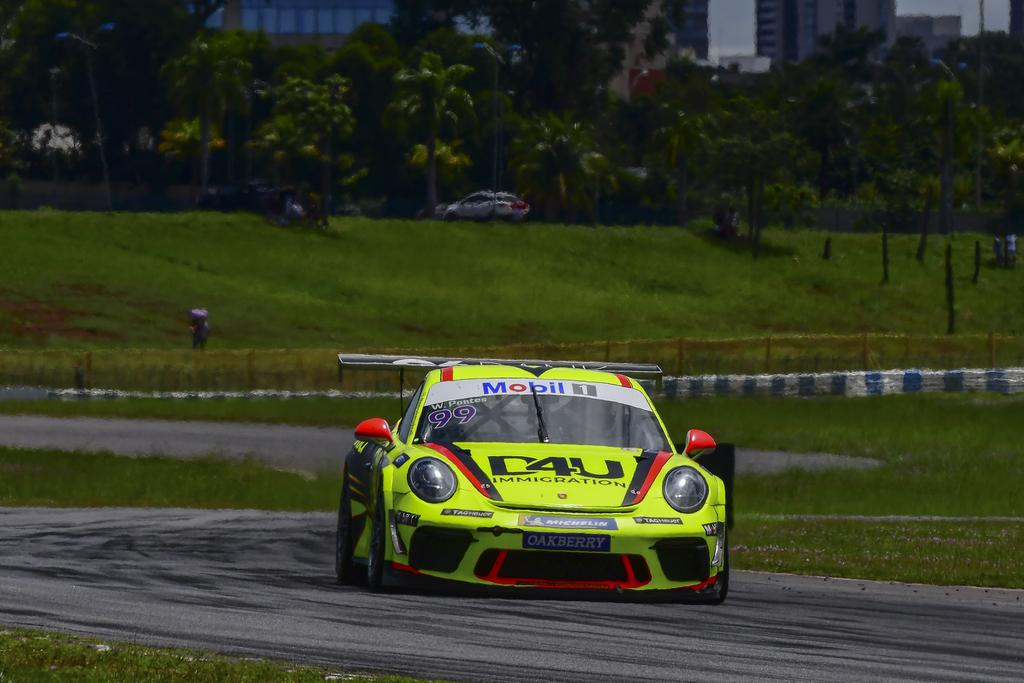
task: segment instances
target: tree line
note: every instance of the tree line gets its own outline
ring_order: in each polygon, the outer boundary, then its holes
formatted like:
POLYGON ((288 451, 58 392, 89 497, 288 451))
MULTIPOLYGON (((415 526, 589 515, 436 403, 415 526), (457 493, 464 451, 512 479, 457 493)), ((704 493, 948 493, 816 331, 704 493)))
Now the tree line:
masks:
MULTIPOLYGON (((0 7, 0 169, 11 193, 22 178, 103 180, 157 187, 189 183, 198 197, 211 186, 257 179, 304 186, 338 204, 374 200, 409 214, 495 182, 524 196, 542 218, 569 222, 615 220, 621 207, 681 224, 733 204, 743 212, 753 242, 767 222, 800 222, 811 207, 848 205, 885 208, 888 221, 911 221, 934 211, 948 231, 954 207, 999 209, 1012 217, 1019 213, 1017 194, 1024 146, 1024 41, 999 32, 953 42, 935 59, 914 39, 901 39, 886 48, 882 34, 842 30, 823 38, 814 57, 758 76, 722 70, 673 56, 652 94, 624 100, 608 86, 623 67, 627 47, 651 0, 492 0, 399 0, 390 25, 363 24, 334 52, 315 45, 276 47, 263 34, 209 30, 204 21, 222 6, 217 0, 126 2, 115 0, 28 0, 0 7), (979 82, 982 46, 985 53, 984 85, 979 82)), ((643 45, 650 57, 667 51, 669 27, 684 3, 672 2, 643 45)))

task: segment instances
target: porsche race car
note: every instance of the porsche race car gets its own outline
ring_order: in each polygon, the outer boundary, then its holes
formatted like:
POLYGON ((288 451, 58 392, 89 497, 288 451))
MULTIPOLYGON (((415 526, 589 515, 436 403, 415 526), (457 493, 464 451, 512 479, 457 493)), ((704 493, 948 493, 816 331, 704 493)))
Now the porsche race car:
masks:
POLYGON ((341 368, 424 370, 428 371, 396 425, 377 417, 360 423, 354 432, 356 440, 343 465, 336 540, 336 571, 338 583, 363 583, 373 592, 391 586, 504 592, 582 593, 718 604, 726 599, 729 582, 729 557, 726 533, 726 489, 722 481, 694 459, 715 449, 715 441, 703 431, 691 430, 678 451, 637 376, 661 374, 657 366, 537 361, 502 361, 341 355, 341 368))

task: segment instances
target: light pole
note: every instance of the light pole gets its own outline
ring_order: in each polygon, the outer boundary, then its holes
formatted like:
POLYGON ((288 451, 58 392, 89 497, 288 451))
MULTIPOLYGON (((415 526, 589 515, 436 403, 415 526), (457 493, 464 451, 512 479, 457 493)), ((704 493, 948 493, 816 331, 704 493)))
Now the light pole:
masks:
POLYGON ((259 79, 255 79, 248 85, 247 92, 247 108, 245 126, 246 152, 245 175, 245 180, 247 184, 251 181, 253 169, 253 156, 251 147, 252 137, 253 108, 257 97, 265 97, 269 90, 269 84, 259 79))
POLYGON ((322 205, 321 209, 323 214, 324 228, 326 229, 329 224, 333 202, 332 174, 334 123, 335 108, 341 87, 341 82, 327 82, 328 94, 328 120, 326 136, 326 153, 323 171, 324 175, 322 205))
POLYGON ((500 142, 499 133, 499 86, 500 66, 505 63, 503 58, 488 43, 478 42, 473 45, 474 49, 484 50, 494 58, 493 101, 492 106, 493 128, 493 143, 492 188, 492 204, 496 203, 496 194, 498 187, 499 146, 500 142))
MULTIPOLYGON (((497 193, 501 188, 500 167, 501 145, 503 129, 500 123, 500 104, 499 87, 500 67, 506 64, 506 60, 490 44, 483 42, 478 42, 473 45, 474 49, 483 50, 490 54, 494 60, 493 97, 492 110, 494 134, 493 149, 492 184, 492 219, 496 208, 497 193)), ((522 47, 517 44, 506 47, 506 53, 518 50, 522 47)))
POLYGON ((627 94, 630 100, 632 99, 633 90, 642 79, 645 79, 650 76, 651 72, 649 68, 644 68, 629 79, 627 87, 627 94))
POLYGON ((75 40, 85 48, 88 76, 95 120, 96 134, 96 143, 99 150, 108 210, 113 210, 112 194, 107 161, 105 152, 93 61, 93 53, 98 47, 95 41, 97 34, 112 31, 115 27, 115 23, 109 22, 99 26, 90 39, 85 38, 70 32, 61 32, 56 35, 57 41, 75 40))
POLYGON ((50 152, 52 167, 53 184, 52 191, 52 198, 55 208, 57 205, 57 201, 59 189, 59 168, 57 143, 55 139, 57 132, 57 79, 61 72, 59 67, 54 66, 49 69, 51 96, 51 119, 50 142, 50 152))
MULTIPOLYGON (((951 91, 946 98, 946 124, 942 147, 942 159, 940 179, 940 231, 944 234, 949 234, 952 229, 953 191, 953 158, 955 138, 954 126, 955 122, 953 97, 951 91)), ((941 59, 931 59, 932 64, 941 67, 952 84, 957 82, 955 74, 941 59)), ((961 63, 960 68, 965 67, 961 63)))
POLYGON ((983 122, 982 118, 984 102, 985 42, 985 0, 979 0, 979 14, 980 18, 979 35, 978 99, 977 103, 975 189, 975 204, 976 210, 980 211, 982 202, 983 162, 983 122))

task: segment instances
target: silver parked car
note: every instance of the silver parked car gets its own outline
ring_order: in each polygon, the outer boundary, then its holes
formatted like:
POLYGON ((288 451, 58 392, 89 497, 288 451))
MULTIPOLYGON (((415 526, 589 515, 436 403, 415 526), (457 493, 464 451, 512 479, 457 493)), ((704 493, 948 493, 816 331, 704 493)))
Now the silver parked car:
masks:
POLYGON ((527 217, 530 210, 529 204, 513 194, 504 192, 479 191, 469 195, 452 204, 439 204, 435 209, 435 218, 446 220, 507 220, 515 222, 523 222, 527 217))

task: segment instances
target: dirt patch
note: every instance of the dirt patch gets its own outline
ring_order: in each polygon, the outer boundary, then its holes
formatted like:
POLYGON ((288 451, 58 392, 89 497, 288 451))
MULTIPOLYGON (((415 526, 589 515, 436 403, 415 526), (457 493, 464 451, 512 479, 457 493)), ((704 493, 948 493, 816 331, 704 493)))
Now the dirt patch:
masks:
POLYGON ((76 326, 70 321, 76 316, 83 314, 64 307, 57 306, 40 300, 0 298, 0 337, 28 338, 41 345, 50 337, 56 337, 95 340, 118 340, 118 335, 93 328, 76 326))
POLYGON ((426 336, 436 336, 439 332, 438 330, 417 325, 410 323, 404 322, 399 324, 399 329, 404 332, 426 336))
POLYGON ((824 470, 866 470, 882 467, 885 463, 876 459, 861 457, 830 454, 804 454, 736 448, 736 474, 772 474, 789 470, 819 471, 824 470))
POLYGON ((57 285, 58 289, 79 295, 86 296, 94 296, 107 298, 124 299, 128 296, 128 291, 115 291, 95 283, 87 283, 78 282, 74 283, 61 283, 57 285))
POLYGON ((542 336, 542 329, 535 324, 523 321, 520 321, 513 324, 502 326, 501 333, 504 338, 510 340, 512 344, 518 343, 529 343, 534 340, 538 340, 542 336))

